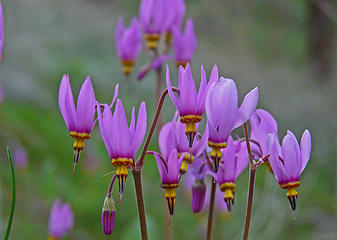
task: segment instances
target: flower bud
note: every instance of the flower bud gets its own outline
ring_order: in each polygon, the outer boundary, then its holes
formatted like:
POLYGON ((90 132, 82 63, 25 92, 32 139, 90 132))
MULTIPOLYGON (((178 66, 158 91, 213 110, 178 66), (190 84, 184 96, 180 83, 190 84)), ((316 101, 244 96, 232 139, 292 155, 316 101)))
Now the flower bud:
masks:
POLYGON ((115 204, 113 199, 111 196, 107 196, 105 199, 102 211, 102 225, 103 231, 105 235, 110 235, 112 234, 115 218, 115 204))
POLYGON ((193 213, 199 213, 203 208, 205 200, 206 190, 206 186, 203 180, 199 180, 197 179, 192 187, 192 209, 193 213))

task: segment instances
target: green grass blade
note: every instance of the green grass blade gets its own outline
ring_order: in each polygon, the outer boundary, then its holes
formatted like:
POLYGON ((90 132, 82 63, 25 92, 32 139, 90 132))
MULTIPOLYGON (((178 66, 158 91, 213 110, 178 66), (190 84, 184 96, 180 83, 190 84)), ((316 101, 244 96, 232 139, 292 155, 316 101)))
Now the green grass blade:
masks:
POLYGON ((15 179, 15 175, 14 168, 12 160, 11 151, 9 147, 7 147, 7 152, 10 165, 12 180, 12 200, 10 213, 7 228, 6 233, 4 239, 5 240, 7 240, 9 237, 11 227, 13 219, 14 213, 15 204, 16 196, 16 190, 15 179))

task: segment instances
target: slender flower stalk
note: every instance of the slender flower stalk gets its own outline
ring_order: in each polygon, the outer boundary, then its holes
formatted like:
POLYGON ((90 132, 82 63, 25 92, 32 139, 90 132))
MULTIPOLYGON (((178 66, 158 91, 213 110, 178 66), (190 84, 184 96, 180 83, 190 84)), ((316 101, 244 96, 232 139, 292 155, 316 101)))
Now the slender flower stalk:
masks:
POLYGON ((207 233, 206 238, 207 240, 211 240, 212 228, 213 226, 214 210, 215 199, 216 191, 217 184, 215 180, 213 178, 212 183, 210 198, 210 201, 208 217, 207 229, 207 233))
POLYGON ((251 150, 250 145, 249 137, 248 134, 247 123, 244 123, 243 125, 247 149, 249 161, 249 185, 248 196, 246 213, 244 230, 243 239, 244 240, 248 240, 248 236, 249 232, 251 218, 253 205, 254 190, 255 184, 255 177, 258 165, 256 163, 253 159, 251 150))
POLYGON ((274 134, 268 134, 268 144, 270 151, 270 163, 274 173, 274 175, 281 188, 288 190, 286 195, 290 203, 292 210, 295 211, 296 209, 296 202, 298 195, 296 188, 300 186, 300 175, 304 170, 309 160, 311 151, 311 136, 309 131, 305 130, 302 136, 300 147, 296 138, 292 132, 288 130, 287 135, 283 138, 282 145, 279 144, 277 136, 274 134))
POLYGON ((12 159, 11 151, 9 147, 7 147, 7 153, 10 166, 11 175, 12 183, 12 197, 10 213, 8 220, 8 222, 5 235, 4 238, 4 240, 8 240, 12 224, 13 220, 15 207, 16 197, 16 187, 15 174, 14 167, 12 159))

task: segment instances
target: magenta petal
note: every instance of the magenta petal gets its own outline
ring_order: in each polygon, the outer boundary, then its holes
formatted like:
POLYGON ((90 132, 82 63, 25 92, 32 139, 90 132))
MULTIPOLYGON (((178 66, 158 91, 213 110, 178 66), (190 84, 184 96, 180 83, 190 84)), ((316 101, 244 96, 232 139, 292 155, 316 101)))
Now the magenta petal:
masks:
POLYGON ((83 132, 90 133, 93 124, 95 113, 95 104, 96 102, 93 88, 89 76, 87 76, 87 77, 81 88, 78 98, 77 105, 76 117, 77 121, 76 127, 78 132, 83 132))
POLYGON ((207 86, 206 74, 204 70, 203 66, 201 66, 201 78, 198 95, 197 96, 197 114, 202 116, 204 111, 206 98, 207 90, 206 88, 207 86))
POLYGON ((49 218, 49 225, 48 229, 49 231, 49 235, 54 237, 57 238, 61 238, 66 235, 66 234, 73 226, 74 222, 74 218, 73 213, 69 204, 64 203, 63 205, 60 200, 56 199, 54 203, 51 210, 49 218))
POLYGON ((113 130, 114 136, 113 136, 116 140, 113 147, 118 151, 119 155, 118 157, 133 158, 131 150, 131 139, 127 121, 125 112, 124 108, 120 99, 117 99, 117 102, 114 114, 113 115, 113 124, 112 128, 113 130))
POLYGON ((97 112, 98 116, 100 129, 103 141, 104 141, 105 145, 111 159, 115 155, 113 150, 114 142, 114 134, 112 129, 113 127, 113 120, 112 113, 108 105, 104 104, 104 111, 102 116, 101 111, 101 107, 97 108, 97 112))
POLYGON ((170 153, 173 148, 176 148, 176 143, 175 128, 176 122, 169 122, 162 127, 159 134, 159 140, 158 140, 160 151, 162 155, 165 159, 168 159, 170 153))
POLYGON ((301 166, 300 151, 299 146, 296 138, 292 132, 288 130, 287 133, 282 142, 282 151, 284 162, 285 167, 287 175, 290 179, 291 180, 295 180, 299 179, 301 166))
POLYGON ((228 142, 228 144, 226 148, 222 149, 223 166, 225 170, 223 177, 224 180, 230 182, 235 182, 236 161, 235 156, 236 152, 235 151, 235 146, 232 137, 229 137, 228 142))
POLYGON ((143 140, 146 132, 147 122, 147 116, 145 102, 142 102, 140 106, 139 112, 138 114, 137 123, 135 131, 134 137, 132 140, 132 147, 131 145, 132 150, 132 154, 134 157, 143 140))
POLYGON ((135 107, 133 107, 131 115, 130 128, 129 126, 130 135, 131 139, 133 139, 135 131, 135 107))
POLYGON ((235 179, 247 168, 249 160, 248 156, 247 147, 246 149, 246 144, 242 143, 239 142, 239 139, 236 143, 235 141, 236 148, 240 148, 237 151, 236 164, 235 175, 235 179))
POLYGON ((302 173, 306 166, 310 157, 311 149, 311 137, 310 132, 306 129, 303 134, 301 140, 301 144, 300 148, 301 154, 301 167, 300 172, 302 173))
POLYGON ((69 131, 75 131, 76 129, 76 115, 74 102, 71 88, 68 75, 63 75, 59 90, 59 96, 58 98, 60 110, 69 131))
POLYGON ((181 116, 187 115, 190 114, 196 114, 197 93, 197 92, 194 81, 192 75, 191 69, 188 63, 187 64, 187 65, 183 73, 183 74, 180 85, 180 93, 179 98, 180 104, 180 109, 178 109, 181 116))
POLYGON ((170 79, 169 68, 167 64, 166 66, 166 82, 168 90, 169 95, 172 101, 175 105, 178 110, 179 108, 179 104, 176 97, 175 96, 173 92, 171 83, 170 79))
POLYGON ((274 134, 269 134, 267 138, 268 138, 267 143, 270 155, 269 160, 271 166, 274 173, 274 175, 279 184, 284 184, 287 179, 287 177, 285 173, 285 169, 279 158, 280 154, 279 149, 280 147, 278 146, 279 144, 274 134))
POLYGON ((193 143, 192 150, 192 154, 196 157, 203 153, 203 152, 207 147, 208 140, 209 134, 209 130, 208 125, 207 123, 203 134, 201 138, 202 139, 196 140, 193 143))
POLYGON ((237 119, 235 124, 234 125, 233 129, 234 129, 240 126, 248 120, 251 115, 255 110, 257 105, 258 99, 258 88, 255 88, 249 92, 245 97, 240 107, 237 112, 237 119))
POLYGON ((113 99, 110 105, 110 109, 112 107, 114 103, 117 98, 119 89, 119 84, 116 84, 114 92, 113 99))
POLYGON ((167 169, 164 163, 162 162, 165 161, 157 152, 152 152, 151 150, 151 152, 154 156, 156 160, 157 165, 160 175, 162 184, 163 183, 168 183, 168 180, 167 169))
POLYGON ((118 54, 121 59, 123 55, 123 51, 122 40, 123 34, 125 30, 125 27, 123 22, 123 18, 121 17, 119 17, 117 26, 115 34, 115 38, 116 48, 118 54))

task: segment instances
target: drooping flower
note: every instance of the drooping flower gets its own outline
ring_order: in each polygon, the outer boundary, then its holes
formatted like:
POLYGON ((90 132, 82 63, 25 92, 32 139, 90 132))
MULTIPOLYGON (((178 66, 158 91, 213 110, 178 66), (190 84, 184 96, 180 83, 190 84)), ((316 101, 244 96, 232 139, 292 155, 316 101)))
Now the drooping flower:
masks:
POLYGON ((115 214, 116 210, 114 201, 111 195, 111 194, 105 198, 103 207, 102 212, 102 228, 105 235, 111 235, 113 230, 115 219, 115 214))
POLYGON ((142 25, 143 30, 145 34, 144 37, 147 42, 148 49, 156 49, 162 32, 166 30, 167 24, 167 13, 169 1, 165 0, 142 0, 140 7, 140 21, 142 25))
POLYGON ((193 56, 197 43, 197 39, 195 34, 193 20, 189 19, 187 19, 185 30, 182 34, 178 28, 175 28, 173 31, 174 40, 173 38, 173 49, 174 49, 176 65, 179 67, 180 65, 184 67, 186 67, 187 63, 190 62, 193 56))
POLYGON ((178 120, 173 120, 163 126, 160 132, 159 137, 159 145, 163 156, 167 156, 168 153, 165 151, 170 151, 174 148, 177 149, 179 157, 183 153, 187 153, 184 158, 181 165, 180 170, 180 174, 185 174, 188 168, 188 166, 194 162, 195 157, 198 157, 204 151, 207 146, 208 134, 208 129, 206 128, 204 133, 200 139, 196 139, 193 143, 192 147, 189 149, 189 143, 186 137, 185 132, 185 126, 178 120))
POLYGON ((180 165, 186 153, 182 154, 179 158, 178 153, 176 149, 172 149, 167 158, 165 158, 161 155, 155 152, 151 152, 154 156, 156 160, 161 179, 161 187, 165 189, 165 197, 167 201, 170 215, 174 215, 174 211, 176 195, 175 189, 178 187, 179 179, 179 173, 180 165))
POLYGON ((168 3, 168 7, 166 33, 165 43, 170 45, 172 38, 173 29, 176 28, 180 29, 181 23, 183 19, 185 13, 186 7, 184 1, 185 0, 169 0, 168 3))
POLYGON ((196 127, 196 123, 200 122, 205 108, 205 101, 208 91, 210 87, 213 82, 217 81, 218 75, 218 70, 216 64, 213 68, 209 82, 207 84, 206 75, 203 66, 201 66, 201 80, 200 85, 198 93, 195 85, 192 75, 191 69, 188 63, 185 69, 181 66, 179 68, 178 85, 180 92, 177 96, 174 95, 170 79, 169 70, 167 65, 166 80, 169 95, 176 107, 179 113, 180 117, 180 121, 186 125, 185 132, 189 142, 189 147, 192 148, 193 141, 197 131, 196 127))
POLYGON ((49 235, 48 239, 52 240, 59 239, 66 235, 67 232, 72 229, 74 222, 74 218, 73 213, 69 204, 65 203, 62 204, 60 200, 58 198, 54 203, 51 210, 49 218, 49 235))
POLYGON ((309 160, 311 151, 311 136, 309 131, 305 130, 302 136, 300 147, 296 138, 292 132, 288 130, 287 135, 283 138, 282 145, 279 144, 277 136, 274 134, 268 134, 268 144, 270 155, 269 160, 276 179, 278 183, 282 189, 287 189, 287 196, 291 205, 293 211, 296 209, 296 202, 298 195, 296 189, 300 184, 300 176, 307 164, 309 160))
POLYGON ((242 154, 239 153, 242 145, 239 141, 234 142, 232 138, 229 137, 226 148, 222 149, 222 155, 223 159, 220 162, 220 167, 216 175, 216 180, 220 187, 220 189, 224 194, 224 200, 226 203, 228 209, 230 212, 234 203, 234 196, 236 188, 236 184, 235 183, 237 178, 248 165, 248 159, 246 156, 242 157, 242 154))
MULTIPOLYGON (((265 110, 261 109, 257 109, 250 117, 251 132, 250 139, 252 153, 256 159, 261 158, 269 154, 267 143, 267 138, 268 134, 273 133, 277 136, 277 122, 271 114, 265 110)), ((270 171, 272 171, 268 159, 264 161, 264 165, 266 165, 270 171)))
POLYGON ((2 59, 2 51, 4 40, 4 27, 3 16, 3 12, 1 2, 0 5, 0 62, 2 59))
MULTIPOLYGON (((77 104, 77 109, 75 109, 71 86, 70 84, 69 75, 63 75, 59 90, 59 94, 58 98, 60 110, 71 136, 75 139, 73 146, 75 151, 74 154, 74 164, 73 175, 74 173, 75 167, 78 162, 79 156, 81 151, 85 146, 84 140, 91 138, 91 131, 93 127, 94 123, 95 109, 95 97, 93 88, 89 77, 88 75, 86 79, 82 86, 78 97, 77 104)), ((114 94, 117 95, 117 89, 114 94)))
POLYGON ((125 28, 122 18, 119 18, 118 25, 117 25, 115 37, 116 41, 116 47, 118 55, 121 60, 123 68, 124 74, 128 75, 131 72, 137 57, 138 56, 142 46, 142 42, 140 28, 139 24, 136 18, 133 18, 132 22, 129 28, 125 28))
POLYGON ((211 156, 213 160, 215 171, 217 171, 218 166, 221 155, 221 149, 226 147, 231 131, 240 126, 247 121, 255 109, 258 101, 258 88, 251 90, 245 97, 239 109, 238 106, 238 94, 235 82, 231 79, 226 79, 221 76, 219 82, 214 83, 210 88, 206 100, 206 110, 209 129, 209 146, 212 147, 211 156))
POLYGON ((211 171, 208 164, 207 163, 205 158, 201 155, 200 157, 196 158, 195 163, 191 164, 191 168, 190 174, 195 178, 194 183, 192 187, 192 209, 193 213, 199 213, 203 208, 205 204, 206 190, 205 177, 207 173, 208 175, 211 171))
POLYGON ((147 123, 146 107, 144 102, 141 103, 138 116, 137 123, 135 123, 135 107, 132 111, 130 127, 128 124, 124 108, 120 99, 117 100, 115 111, 113 115, 109 106, 105 104, 103 115, 98 107, 97 110, 101 134, 106 147, 112 162, 113 166, 117 167, 117 175, 119 182, 119 191, 122 195, 124 188, 125 181, 128 175, 128 167, 134 164, 134 158, 142 142, 145 135, 147 123))
POLYGON ((25 169, 27 166, 28 160, 28 156, 26 151, 23 147, 19 146, 15 148, 13 155, 14 165, 15 163, 16 168, 23 169, 25 169))

